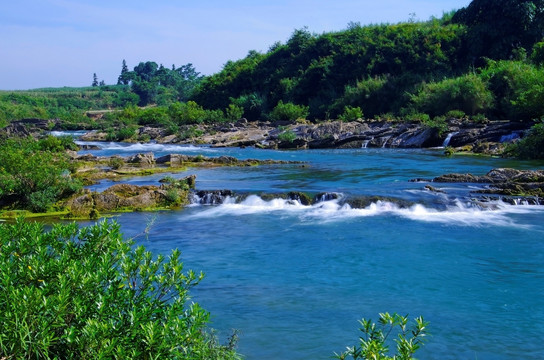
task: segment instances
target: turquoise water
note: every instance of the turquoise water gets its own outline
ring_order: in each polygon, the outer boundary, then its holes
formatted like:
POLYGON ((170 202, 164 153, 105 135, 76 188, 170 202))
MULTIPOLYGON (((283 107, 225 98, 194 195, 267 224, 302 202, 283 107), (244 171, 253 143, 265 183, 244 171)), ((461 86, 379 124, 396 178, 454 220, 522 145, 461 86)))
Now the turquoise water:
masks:
MULTIPOLYGON (((377 149, 285 151, 245 149, 216 149, 167 145, 126 145, 111 143, 99 151, 87 151, 98 155, 127 154, 152 151, 158 156, 169 153, 202 154, 206 156, 230 155, 239 158, 298 160, 305 164, 193 169, 172 176, 176 177, 197 174, 197 189, 229 189, 246 196, 242 199, 228 199, 224 204, 215 206, 195 205, 179 211, 124 214, 117 216, 124 232, 156 253, 168 253, 174 248, 180 248, 186 268, 206 272, 205 280, 192 291, 193 299, 213 314, 212 325, 224 341, 233 328, 240 331, 239 351, 249 359, 327 359, 358 342, 358 320, 364 317, 376 319, 380 312, 396 312, 414 317, 421 315, 430 322, 431 338, 416 356, 421 359, 495 359, 544 358, 544 206, 510 206, 497 202, 486 208, 472 205, 470 191, 482 186, 475 184, 432 184, 447 192, 439 195, 424 190, 425 183, 408 181, 414 178, 429 178, 451 172, 469 172, 480 175, 495 167, 544 168, 544 164, 465 156, 443 157, 440 150, 399 150, 377 149), (307 206, 279 199, 264 201, 257 195, 288 191, 335 192, 346 198, 361 195, 391 196, 415 202, 413 206, 403 209, 389 202, 377 202, 364 209, 353 209, 337 199, 307 206), (141 236, 148 223, 153 223, 149 236, 141 236)), ((134 184, 157 183, 163 175, 129 179, 134 184)), ((93 188, 99 190, 112 184, 106 181, 93 188)))

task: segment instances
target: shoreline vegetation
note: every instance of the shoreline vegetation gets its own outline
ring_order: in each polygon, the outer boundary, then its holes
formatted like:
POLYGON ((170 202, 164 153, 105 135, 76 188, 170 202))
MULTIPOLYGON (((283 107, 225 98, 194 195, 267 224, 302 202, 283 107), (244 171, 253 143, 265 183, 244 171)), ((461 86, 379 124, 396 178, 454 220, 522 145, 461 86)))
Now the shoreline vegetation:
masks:
MULTIPOLYGON (((84 140, 202 144, 217 147, 253 147, 279 149, 350 148, 444 148, 445 155, 478 154, 526 159, 544 159, 544 1, 473 1, 465 8, 422 22, 370 25, 350 23, 345 30, 316 34, 305 28, 296 30, 285 43, 275 43, 265 52, 250 51, 245 58, 227 62, 219 73, 202 77, 191 64, 167 67, 152 61, 141 62, 130 71, 124 59, 117 85, 94 84, 85 88, 56 88, 0 92, 0 219, 10 220, 0 224, 0 284, 0 321, 8 331, 0 331, 0 357, 62 358, 95 357, 139 358, 143 357, 237 359, 235 333, 224 346, 207 329, 209 314, 196 304, 188 305, 188 291, 204 277, 183 269, 178 252, 153 260, 153 254, 124 240, 117 224, 103 221, 82 230, 75 225, 55 225, 47 233, 39 223, 23 221, 23 217, 97 219, 116 212, 177 209, 195 200, 217 205, 234 194, 228 190, 204 191, 195 190, 195 175, 178 180, 166 174, 159 185, 138 186, 120 183, 98 193, 84 188, 99 180, 182 171, 192 167, 281 165, 309 166, 303 163, 201 156, 139 154, 130 157, 81 155, 72 138, 47 135, 52 131, 85 130, 84 140)), ((478 204, 499 200, 512 204, 543 205, 544 170, 492 169, 488 174, 444 174, 431 179, 415 179, 427 191, 442 192, 433 185, 446 182, 486 184, 485 189, 471 193, 478 204)), ((401 328, 396 350, 408 360, 421 345, 428 324, 418 317, 408 340, 406 329, 408 318, 381 313, 378 325, 363 319, 361 342, 336 358, 391 358, 385 340, 392 328, 401 328)), ((260 194, 261 198, 279 197, 309 205, 336 198, 336 193, 308 194, 302 189, 282 194, 260 194)), ((348 206, 363 208, 376 201, 390 201, 403 208, 414 205, 400 199, 369 196, 344 200, 348 206)))
MULTIPOLYGON (((19 209, 46 215, 54 213, 71 218, 98 217, 101 212, 162 209, 188 204, 191 186, 178 179, 148 189, 114 188, 109 193, 110 202, 106 205, 100 199, 108 196, 83 191, 83 186, 102 179, 122 179, 132 176, 174 172, 197 166, 256 166, 268 162, 227 158, 213 159, 175 155, 155 159, 153 154, 139 154, 131 158, 114 157, 106 159, 77 154, 78 147, 71 141, 44 135, 51 131, 85 130, 81 140, 92 141, 153 142, 175 144, 204 144, 214 147, 252 147, 273 149, 356 148, 424 148, 443 147, 445 155, 478 154, 526 159, 544 159, 544 5, 541 1, 493 2, 474 0, 467 7, 427 21, 362 26, 351 22, 345 30, 317 34, 298 28, 285 43, 275 43, 265 52, 250 51, 244 59, 226 62, 221 72, 203 77, 192 64, 167 67, 151 61, 141 62, 130 70, 124 59, 116 85, 99 84, 94 74, 92 86, 85 88, 51 88, 22 91, 0 91, 0 137, 3 141, 0 174, 0 206, 4 217, 17 216, 19 209), (497 28, 497 18, 505 23, 497 28)), ((504 193, 509 196, 542 196, 539 192, 517 184, 504 193)))

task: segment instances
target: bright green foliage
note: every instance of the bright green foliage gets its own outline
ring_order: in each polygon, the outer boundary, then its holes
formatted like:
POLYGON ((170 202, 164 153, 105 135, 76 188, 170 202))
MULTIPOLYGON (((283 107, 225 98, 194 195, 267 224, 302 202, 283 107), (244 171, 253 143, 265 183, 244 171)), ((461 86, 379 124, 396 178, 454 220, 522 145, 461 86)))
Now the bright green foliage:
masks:
POLYGON ((412 101, 414 108, 431 116, 443 115, 452 110, 460 110, 468 114, 474 114, 488 110, 493 105, 493 94, 487 89, 486 84, 479 76, 472 74, 469 74, 458 77, 444 80, 440 82, 436 82, 425 84, 416 95, 412 95, 412 101))
POLYGON ((496 100, 496 104, 494 108, 494 112, 497 117, 507 118, 513 120, 523 119, 528 120, 539 118, 544 114, 544 69, 524 62, 516 61, 490 61, 487 67, 482 70, 481 76, 488 84, 489 89, 493 92, 496 100))
POLYGON ((524 159, 544 159, 544 123, 540 123, 533 126, 530 131, 528 135, 518 142, 507 147, 504 155, 508 156, 512 156, 524 159))
POLYGON ((544 42, 540 42, 536 43, 533 47, 533 49, 530 58, 533 63, 537 65, 542 66, 544 63, 544 42))
POLYGON ((55 225, 46 233, 42 225, 18 219, 16 223, 0 225, 0 340, 0 358, 28 359, 239 359, 234 350, 234 339, 226 346, 220 345, 206 329, 210 315, 197 304, 189 302, 189 290, 201 281, 203 275, 184 270, 179 251, 175 249, 168 258, 160 255, 155 258, 142 247, 135 247, 132 241, 124 240, 116 223, 103 222, 79 229, 77 224, 55 225))
POLYGON ((356 107, 346 106, 343 113, 339 116, 339 119, 346 122, 353 121, 354 121, 363 117, 363 113, 360 107, 356 107))
MULTIPOLYGON (((276 44, 265 54, 252 52, 242 60, 227 63, 222 71, 203 80, 193 95, 195 101, 207 108, 225 108, 232 100, 251 94, 258 94, 263 113, 270 113, 277 102, 303 104, 309 106, 310 118, 327 118, 327 112, 337 116, 346 105, 365 107, 375 96, 374 92, 387 90, 388 95, 387 101, 381 98, 383 105, 377 105, 369 111, 370 115, 399 110, 404 94, 421 81, 450 75, 464 65, 458 61, 456 54, 463 41, 464 27, 457 25, 444 25, 432 22, 390 25, 352 26, 348 30, 315 35, 304 29, 296 30, 286 44, 276 44), (376 83, 368 85, 370 99, 360 98, 363 103, 350 103, 349 99, 338 104, 334 103, 344 93, 346 86, 354 86, 359 79, 377 79, 376 83)), ((258 120, 246 112, 245 116, 252 120, 258 120)))
POLYGON ((3 119, 8 122, 28 118, 53 119, 57 118, 63 121, 63 125, 67 128, 85 128, 89 126, 89 118, 84 115, 87 110, 107 109, 114 107, 123 107, 137 102, 137 95, 127 92, 127 86, 106 86, 104 87, 74 88, 44 89, 38 89, 30 91, 0 91, 0 123, 3 119))
POLYGON ((424 321, 422 317, 415 318, 415 323, 408 327, 408 316, 401 316, 397 314, 381 313, 377 324, 363 318, 360 322, 362 335, 359 344, 352 347, 348 347, 346 351, 335 357, 342 360, 350 358, 364 360, 408 360, 412 359, 415 352, 423 345, 424 339, 427 334, 427 328, 428 322, 424 321), (389 347, 393 341, 388 337, 393 334, 398 336, 393 340, 396 346, 396 351, 391 357, 389 347))
POLYGON ((242 107, 235 104, 229 104, 225 111, 226 117, 228 120, 235 121, 241 119, 244 113, 244 109, 242 107))
POLYGON ((170 105, 169 111, 174 122, 180 125, 185 124, 190 124, 203 123, 206 116, 205 110, 194 101, 190 101, 186 103, 175 103, 170 105))
POLYGON ((308 115, 310 109, 306 106, 298 105, 291 103, 284 103, 281 99, 277 105, 270 114, 270 119, 274 121, 293 121, 299 119, 305 119, 308 115))
POLYGON ((293 130, 281 127, 279 128, 280 132, 278 135, 278 140, 281 142, 293 143, 297 136, 293 130))
POLYGON ((388 102, 393 100, 387 98, 392 95, 388 93, 388 87, 386 86, 389 80, 387 76, 378 76, 361 81, 357 81, 355 85, 346 85, 343 96, 336 100, 336 104, 331 107, 331 111, 333 111, 333 116, 345 109, 345 106, 350 106, 359 107, 366 110, 364 112, 371 116, 374 116, 390 109, 388 103, 388 102), (344 108, 340 107, 344 104, 344 108))
POLYGON ((108 141, 123 141, 127 140, 132 139, 136 136, 136 133, 137 127, 132 125, 130 126, 122 127, 116 130, 112 129, 109 130, 107 134, 106 139, 108 141))
POLYGON ((60 152, 67 150, 77 151, 80 148, 75 143, 72 137, 68 136, 62 136, 58 137, 49 135, 39 140, 38 145, 39 149, 43 151, 60 152))
POLYGON ((47 210, 57 201, 75 192, 81 188, 80 182, 70 176, 68 160, 63 148, 58 148, 66 141, 66 146, 70 146, 67 140, 55 140, 49 137, 39 142, 31 138, 4 140, 0 150, 0 206, 14 206, 38 212, 43 212, 47 210))

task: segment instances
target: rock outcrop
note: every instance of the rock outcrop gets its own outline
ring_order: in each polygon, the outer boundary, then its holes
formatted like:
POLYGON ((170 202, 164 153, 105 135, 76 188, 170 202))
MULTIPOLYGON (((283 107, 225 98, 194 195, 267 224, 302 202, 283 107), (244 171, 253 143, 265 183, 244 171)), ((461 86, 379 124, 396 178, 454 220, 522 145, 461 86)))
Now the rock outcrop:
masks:
POLYGON ((486 175, 480 176, 469 174, 448 174, 436 177, 431 181, 437 183, 470 183, 489 184, 487 188, 474 191, 474 193, 485 194, 491 194, 520 197, 537 197, 537 202, 542 202, 538 199, 544 197, 544 170, 520 170, 508 168, 500 168, 489 171, 486 175))
MULTIPOLYGON (((196 137, 179 137, 179 135, 169 135, 163 128, 141 127, 137 132, 139 136, 143 135, 159 143, 196 143, 208 144, 214 147, 239 147, 252 146, 268 148, 359 148, 363 147, 412 148, 422 148, 448 146, 459 148, 468 146, 475 151, 489 153, 500 152, 502 143, 511 142, 523 137, 525 133, 534 123, 528 122, 492 121, 485 123, 466 122, 456 119, 448 120, 446 130, 430 127, 420 123, 414 123, 366 120, 361 120, 351 122, 331 121, 299 124, 287 122, 281 126, 267 122, 255 122, 239 121, 234 123, 215 125, 198 125, 197 130, 203 135, 196 137), (287 131, 295 135, 286 139, 280 135, 287 131)), ((106 137, 105 133, 91 131, 80 138, 86 141, 103 141, 106 137)))
POLYGON ((116 184, 101 192, 92 192, 86 189, 81 193, 75 195, 66 201, 66 206, 70 211, 70 216, 74 217, 95 218, 97 214, 124 211, 150 210, 168 207, 175 207, 189 203, 189 189, 194 187, 194 175, 173 182, 161 184, 160 186, 151 185, 141 186, 126 184, 116 184))

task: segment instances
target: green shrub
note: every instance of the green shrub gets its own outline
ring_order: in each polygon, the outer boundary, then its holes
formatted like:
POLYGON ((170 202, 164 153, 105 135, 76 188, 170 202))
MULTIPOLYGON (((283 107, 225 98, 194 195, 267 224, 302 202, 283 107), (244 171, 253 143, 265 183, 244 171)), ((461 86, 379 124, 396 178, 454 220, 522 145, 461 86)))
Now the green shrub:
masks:
POLYGON ((121 157, 114 156, 109 158, 108 164, 113 170, 117 170, 124 166, 125 164, 125 160, 121 157))
POLYGON ((230 98, 231 103, 242 108, 244 116, 245 116, 251 120, 258 120, 261 118, 263 111, 265 107, 265 101, 264 97, 259 94, 255 93, 241 95, 237 98, 230 98))
POLYGON ((534 44, 530 58, 533 63, 541 67, 544 63, 544 42, 537 42, 539 43, 534 44))
POLYGON ((479 112, 484 112, 492 107, 493 103, 493 95, 482 78, 473 74, 469 74, 454 78, 448 79, 438 82, 424 84, 416 94, 411 96, 411 100, 415 109, 431 116, 436 116, 443 115, 452 110, 460 110, 468 114, 475 114, 479 112))
POLYGON ((188 124, 197 124, 202 123, 206 120, 207 115, 206 111, 199 105, 193 101, 189 101, 186 103, 174 103, 169 106, 168 111, 172 120, 179 125, 188 124))
POLYGON ((286 129, 282 127, 279 128, 281 132, 278 135, 278 140, 282 142, 285 142, 292 143, 296 138, 297 137, 293 130, 289 129, 286 129))
POLYGON ((472 116, 471 115, 471 119, 475 122, 478 123, 484 123, 488 120, 484 114, 476 114, 472 116))
POLYGON ((424 113, 419 113, 415 112, 417 113, 409 113, 404 116, 404 119, 409 122, 428 123, 431 121, 429 115, 424 113))
POLYGON ((55 145, 52 150, 48 149, 51 140, 41 143, 31 138, 5 140, 0 148, 0 202, 12 206, 29 209, 35 211, 45 211, 55 202, 81 189, 81 183, 70 176, 70 165, 64 150, 60 151, 55 145))
POLYGON ((223 122, 226 122, 227 120, 223 111, 219 109, 215 109, 217 110, 204 110, 205 112, 204 122, 211 124, 215 124, 223 122))
POLYGON ((482 70, 481 76, 488 84, 495 97, 496 101, 495 112, 497 117, 512 119, 530 120, 540 118, 544 112, 544 86, 542 85, 544 80, 544 68, 535 66, 526 62, 516 61, 490 61, 487 67, 482 70))
POLYGON ((281 99, 277 105, 270 114, 270 119, 274 121, 293 121, 299 119, 304 119, 308 116, 309 112, 309 107, 295 104, 291 103, 284 103, 281 99))
POLYGON ((466 115, 464 111, 455 109, 453 110, 449 110, 445 115, 447 118, 460 119, 464 118, 466 115))
POLYGON ((189 303, 189 290, 202 280, 203 275, 184 270, 179 251, 175 249, 168 258, 160 255, 155 258, 143 246, 136 247, 132 241, 124 239, 116 223, 102 222, 92 226, 80 228, 75 224, 55 224, 50 231, 44 232, 43 225, 18 219, 15 224, 0 224, 0 324, 0 358, 31 359, 237 359, 233 341, 225 346, 219 344, 207 329, 209 314, 196 303, 189 303))
POLYGON ((71 150, 75 151, 80 150, 78 146, 74 141, 74 139, 70 136, 66 136, 56 137, 51 135, 47 135, 47 136, 39 140, 38 145, 40 149, 44 151, 61 152, 67 150, 71 150))
POLYGON ((510 156, 517 157, 523 159, 544 159, 544 123, 540 123, 533 126, 530 130, 529 134, 518 142, 507 146, 504 153, 505 156, 510 156))
POLYGON ((401 316, 397 314, 381 313, 377 324, 363 318, 360 322, 362 335, 360 338, 359 344, 352 347, 348 347, 346 351, 340 354, 336 354, 336 358, 343 360, 349 357, 362 360, 370 359, 379 360, 408 360, 413 359, 413 354, 423 345, 427 331, 428 322, 425 322, 422 317, 415 318, 415 324, 408 326, 408 316, 401 316), (397 338, 393 340, 396 344, 396 353, 392 356, 389 355, 388 337, 396 332, 392 332, 396 329, 397 338))
POLYGON ((191 126, 186 128, 186 129, 179 133, 178 137, 182 140, 192 139, 197 138, 203 135, 203 131, 198 128, 199 127, 193 126, 191 126))
POLYGON ((345 106, 343 113, 339 116, 339 119, 345 122, 347 122, 354 121, 363 117, 363 113, 360 107, 345 106))
POLYGON ((118 129, 110 129, 107 131, 106 140, 109 141, 121 141, 131 139, 136 136, 136 132, 137 128, 136 126, 125 126, 118 129))
POLYGON ((180 203, 181 197, 178 189, 174 188, 169 188, 166 193, 166 199, 167 203, 171 205, 176 205, 180 203))
POLYGON ((442 136, 448 129, 448 125, 446 121, 446 117, 444 116, 437 116, 430 120, 424 121, 423 124, 427 127, 433 129, 437 131, 439 136, 442 136))
POLYGON ((153 125, 157 126, 166 124, 171 120, 167 112, 167 108, 163 107, 154 107, 152 108, 148 108, 143 110, 138 120, 138 124, 143 125, 153 125))
POLYGON ((244 111, 243 107, 239 106, 235 104, 229 104, 228 108, 225 111, 227 120, 236 121, 242 118, 244 111))

